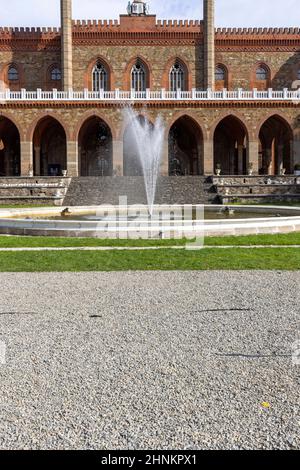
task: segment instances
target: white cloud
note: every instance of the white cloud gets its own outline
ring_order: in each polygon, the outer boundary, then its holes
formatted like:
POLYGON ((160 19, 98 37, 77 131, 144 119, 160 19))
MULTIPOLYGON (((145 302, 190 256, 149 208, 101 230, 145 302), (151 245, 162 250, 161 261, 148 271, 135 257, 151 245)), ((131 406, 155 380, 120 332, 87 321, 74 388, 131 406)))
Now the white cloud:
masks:
MULTIPOLYGON (((299 0, 285 0, 284 5, 282 0, 216 0, 216 26, 223 26, 288 26, 300 26, 300 11, 299 0)), ((59 0, 0 0, 0 26, 57 26, 59 22, 59 0)), ((115 19, 122 13, 126 13, 127 0, 73 0, 73 17, 84 19, 115 19)), ((202 19, 202 0, 149 0, 150 11, 157 14, 159 18, 202 19)))

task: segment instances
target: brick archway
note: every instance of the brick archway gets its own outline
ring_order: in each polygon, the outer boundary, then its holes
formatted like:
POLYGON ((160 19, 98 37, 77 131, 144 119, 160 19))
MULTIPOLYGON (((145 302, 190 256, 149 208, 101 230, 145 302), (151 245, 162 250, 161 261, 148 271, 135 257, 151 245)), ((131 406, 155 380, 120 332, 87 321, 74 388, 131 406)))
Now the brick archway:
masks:
POLYGON ((204 170, 203 141, 204 141, 202 129, 194 119, 186 114, 184 114, 175 120, 169 128, 168 137, 168 149, 169 171, 169 175, 173 176, 188 175, 198 175, 203 174, 204 170))
POLYGON ((248 131, 242 120, 241 120, 236 116, 231 114, 220 119, 214 128, 214 132, 213 136, 214 142, 214 168, 220 168, 223 175, 232 175, 247 174, 247 150, 249 138, 248 131))
POLYGON ((117 140, 119 133, 120 132, 118 128, 110 118, 104 113, 100 111, 94 110, 92 111, 88 111, 82 114, 74 129, 74 131, 72 134, 72 140, 77 141, 78 143, 79 138, 79 134, 82 127, 86 121, 90 118, 94 117, 99 118, 99 119, 104 121, 110 129, 112 136, 113 140, 117 140))
POLYGON ((293 173, 293 160, 292 151, 293 131, 287 120, 281 116, 275 113, 267 118, 261 125, 259 131, 260 154, 259 161, 259 170, 261 174, 276 175, 280 174, 284 171, 289 174, 293 173))
POLYGON ((79 172, 81 176, 111 176, 113 168, 113 138, 111 129, 105 120, 96 115, 91 115, 85 119, 80 128, 78 135, 79 163, 79 172))
POLYGON ((64 130, 66 137, 67 140, 70 140, 71 130, 70 128, 61 117, 60 115, 56 113, 51 111, 52 112, 47 112, 40 115, 33 121, 31 123, 29 127, 27 128, 26 133, 26 141, 32 141, 35 130, 40 122, 46 118, 51 118, 58 122, 64 130))
POLYGON ((67 140, 64 128, 59 121, 49 114, 40 119, 36 125, 34 130, 32 139, 33 145, 33 150, 34 174, 42 176, 58 176, 62 175, 62 171, 67 169, 67 146, 66 144, 67 140))
POLYGON ((14 122, 10 119, 0 114, 0 176, 3 177, 20 176, 21 168, 20 143, 20 133, 17 127, 14 122))
POLYGON ((154 125, 152 121, 145 115, 141 113, 133 116, 131 120, 127 120, 127 124, 124 129, 123 136, 123 170, 124 176, 142 176, 143 172, 141 163, 139 155, 140 153, 140 148, 137 142, 136 137, 136 131, 134 127, 134 120, 138 120, 143 128, 146 126, 151 129, 153 129, 154 125))

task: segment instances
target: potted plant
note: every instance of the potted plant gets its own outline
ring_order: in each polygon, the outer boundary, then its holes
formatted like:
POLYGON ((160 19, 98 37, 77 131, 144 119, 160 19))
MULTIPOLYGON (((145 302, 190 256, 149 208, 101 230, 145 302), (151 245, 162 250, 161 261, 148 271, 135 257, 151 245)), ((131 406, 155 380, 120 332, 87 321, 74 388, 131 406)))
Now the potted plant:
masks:
POLYGON ((300 176, 300 164, 296 164, 294 167, 294 173, 296 176, 300 176))
POLYGON ((253 170, 254 172, 253 167, 253 162, 249 162, 248 169, 248 175, 251 176, 253 175, 253 170))
POLYGON ((221 164, 219 163, 216 164, 216 168, 215 172, 217 176, 220 176, 221 172, 221 164))

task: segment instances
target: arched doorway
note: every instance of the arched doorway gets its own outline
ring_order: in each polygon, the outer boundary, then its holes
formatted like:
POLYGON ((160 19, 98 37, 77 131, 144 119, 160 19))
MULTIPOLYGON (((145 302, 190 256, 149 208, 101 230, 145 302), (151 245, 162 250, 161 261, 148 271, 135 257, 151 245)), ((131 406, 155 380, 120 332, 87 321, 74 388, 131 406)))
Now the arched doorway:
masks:
POLYGON ((279 116, 275 115, 267 119, 261 127, 259 134, 260 145, 259 162, 259 170, 260 174, 279 175, 284 168, 287 173, 293 173, 292 151, 292 147, 291 143, 293 139, 293 133, 291 128, 287 122, 279 116))
POLYGON ((62 171, 67 169, 66 142, 66 135, 63 127, 56 119, 51 116, 47 116, 40 120, 35 129, 33 139, 34 174, 42 176, 62 176, 62 171))
POLYGON ((215 130, 214 135, 214 168, 220 168, 223 175, 242 175, 247 173, 247 146, 248 136, 247 131, 244 125, 236 116, 229 115, 220 121, 215 130))
POLYGON ((18 129, 15 125, 10 119, 0 116, 0 176, 4 177, 15 176, 20 176, 20 137, 18 129))
POLYGON ((112 138, 112 134, 110 128, 105 121, 97 116, 92 116, 84 122, 80 130, 78 140, 80 160, 80 176, 112 176, 113 161, 112 154, 113 149, 112 138))
MULTIPOLYGON (((123 168, 124 176, 142 176, 143 174, 141 163, 140 164, 139 152, 134 128, 133 123, 129 123, 126 128, 124 133, 123 142, 123 168)), ((148 126, 153 127, 153 124, 143 116, 139 115, 134 117, 133 119, 138 119, 142 126, 148 126)))
POLYGON ((195 121, 188 116, 182 116, 173 124, 169 132, 169 175, 177 176, 184 175, 198 175, 203 174, 203 137, 201 129, 195 121))

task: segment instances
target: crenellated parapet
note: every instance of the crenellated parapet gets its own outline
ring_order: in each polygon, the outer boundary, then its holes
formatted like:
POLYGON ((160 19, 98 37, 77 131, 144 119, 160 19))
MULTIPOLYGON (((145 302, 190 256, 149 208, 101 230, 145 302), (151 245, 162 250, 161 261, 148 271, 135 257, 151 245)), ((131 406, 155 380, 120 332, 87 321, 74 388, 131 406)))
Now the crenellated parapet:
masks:
MULTIPOLYGON (((142 17, 132 17, 125 15, 121 15, 119 20, 72 20, 72 29, 73 45, 79 45, 103 44, 118 45, 126 43, 130 44, 138 40, 142 44, 165 44, 177 42, 188 45, 198 44, 203 42, 204 25, 202 20, 157 20, 155 14, 142 17)), ((259 50, 263 48, 271 50, 300 50, 300 28, 215 28, 215 43, 216 49, 239 50, 259 50)), ((0 50, 23 50, 25 46, 27 50, 60 50, 61 29, 57 27, 0 27, 0 50)))
POLYGON ((203 21, 197 20, 156 20, 156 16, 138 17, 129 17, 124 15, 118 20, 98 20, 94 19, 88 20, 73 20, 73 25, 74 31, 84 28, 95 28, 98 30, 103 30, 111 29, 117 31, 127 30, 128 26, 132 26, 133 24, 138 27, 138 29, 152 29, 158 32, 161 28, 169 30, 180 29, 180 30, 185 29, 189 31, 193 30, 198 33, 203 21))
POLYGON ((300 51, 300 28, 216 28, 215 41, 216 48, 220 50, 259 51, 263 50, 270 51, 300 51))
POLYGON ((269 36, 276 35, 300 35, 300 28, 216 28, 216 35, 223 35, 227 36, 236 35, 252 35, 250 36, 263 35, 269 36))
POLYGON ((35 36, 43 34, 48 35, 55 35, 60 34, 60 28, 56 27, 0 27, 0 36, 5 35, 27 35, 25 36, 31 35, 35 36))
POLYGON ((25 27, 16 28, 10 27, 0 27, 0 51, 21 51, 25 49, 29 51, 55 50, 60 51, 60 39, 61 35, 60 28, 52 27, 47 28, 45 27, 41 28, 25 27))

